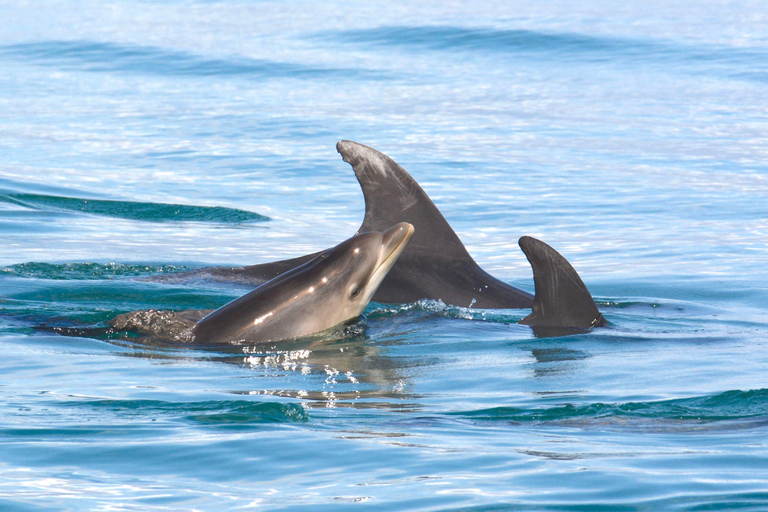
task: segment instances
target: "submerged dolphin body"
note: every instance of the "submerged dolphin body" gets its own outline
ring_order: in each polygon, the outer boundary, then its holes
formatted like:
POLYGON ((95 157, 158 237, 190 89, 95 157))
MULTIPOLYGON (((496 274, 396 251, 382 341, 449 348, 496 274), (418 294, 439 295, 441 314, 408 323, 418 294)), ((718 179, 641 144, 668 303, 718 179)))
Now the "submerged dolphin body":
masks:
POLYGON ((399 223, 383 232, 368 232, 356 235, 335 247, 322 252, 309 261, 282 274, 243 296, 214 311, 191 311, 175 312, 151 310, 134 312, 118 316, 110 324, 115 329, 139 332, 161 341, 193 343, 197 345, 213 345, 223 343, 266 343, 303 337, 326 330, 360 316, 386 275, 401 255, 414 233, 414 227, 407 223, 399 223))

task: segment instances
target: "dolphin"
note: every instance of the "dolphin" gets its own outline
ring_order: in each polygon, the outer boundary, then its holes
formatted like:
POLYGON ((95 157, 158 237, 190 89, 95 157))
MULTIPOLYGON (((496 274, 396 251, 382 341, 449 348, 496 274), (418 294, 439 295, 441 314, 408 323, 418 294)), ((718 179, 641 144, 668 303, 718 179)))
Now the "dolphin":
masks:
MULTIPOLYGON (((344 139, 335 146, 345 162, 351 164, 365 197, 365 216, 357 233, 384 230, 400 221, 414 225, 415 233, 410 243, 386 277, 373 297, 374 301, 387 304, 411 303, 421 299, 441 300, 450 305, 490 309, 507 309, 530 308, 533 304, 533 294, 509 285, 487 273, 476 263, 437 207, 408 172, 388 156, 370 147, 344 139)), ((242 267, 213 267, 191 272, 205 274, 215 280, 238 281, 247 285, 260 284, 312 259, 321 253, 314 253, 296 258, 242 267)), ((172 281, 188 273, 180 273, 177 277, 164 276, 159 280, 172 281)))
POLYGON ((333 248, 323 251, 308 261, 270 280, 248 293, 211 312, 190 310, 178 312, 147 310, 120 315, 109 322, 113 329, 139 332, 159 341, 182 342, 205 346, 226 343, 267 343, 304 337, 335 327, 360 316, 387 274, 406 248, 414 233, 414 227, 407 223, 399 223, 386 230, 360 233, 333 248))
MULTIPOLYGON (((521 322, 533 326, 581 329, 605 325, 596 319, 599 314, 592 298, 575 270, 565 258, 543 242, 530 237, 520 238, 520 246, 533 266, 536 296, 505 283, 487 273, 476 263, 437 207, 407 171, 388 156, 370 147, 344 139, 335 145, 344 161, 351 165, 364 194, 366 212, 358 232, 381 231, 399 222, 407 222, 415 227, 415 235, 372 297, 374 301, 387 304, 411 303, 421 299, 440 300, 450 305, 488 309, 533 309, 533 313, 521 322), (572 285, 578 280, 581 286, 572 285)), ((161 277, 161 281, 175 281, 191 274, 203 274, 217 281, 237 281, 247 285, 259 285, 314 258, 323 251, 295 258, 242 267, 213 267, 161 277)))

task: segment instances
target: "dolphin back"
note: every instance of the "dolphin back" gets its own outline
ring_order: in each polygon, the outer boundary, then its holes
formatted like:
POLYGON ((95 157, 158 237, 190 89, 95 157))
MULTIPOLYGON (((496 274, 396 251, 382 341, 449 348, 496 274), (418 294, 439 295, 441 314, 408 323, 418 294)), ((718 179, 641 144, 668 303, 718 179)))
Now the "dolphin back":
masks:
MULTIPOLYGON (((429 197, 407 171, 388 156, 370 147, 354 142, 345 140, 337 143, 337 149, 344 160, 352 166, 365 198, 365 216, 357 233, 384 231, 401 222, 407 222, 414 226, 415 233, 408 245, 379 287, 372 300, 390 304, 409 303, 424 299, 439 300, 452 305, 481 308, 530 308, 533 302, 533 295, 495 278, 483 270, 472 258, 454 231, 429 197)), ((166 282, 178 282, 194 277, 223 281, 237 282, 257 286, 314 259, 322 251, 305 256, 243 267, 206 268, 164 276, 156 279, 166 282)))

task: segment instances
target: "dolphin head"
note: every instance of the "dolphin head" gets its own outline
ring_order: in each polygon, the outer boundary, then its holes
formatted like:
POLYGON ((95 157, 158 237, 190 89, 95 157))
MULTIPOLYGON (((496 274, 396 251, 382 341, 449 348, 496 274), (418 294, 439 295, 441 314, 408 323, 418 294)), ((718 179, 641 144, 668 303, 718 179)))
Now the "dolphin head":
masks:
POLYGON ((386 275, 405 249, 414 233, 414 228, 410 223, 401 222, 383 232, 369 232, 356 235, 318 256, 315 260, 313 271, 318 283, 317 290, 322 292, 332 303, 330 315, 338 318, 340 323, 360 315, 368 304, 386 275))

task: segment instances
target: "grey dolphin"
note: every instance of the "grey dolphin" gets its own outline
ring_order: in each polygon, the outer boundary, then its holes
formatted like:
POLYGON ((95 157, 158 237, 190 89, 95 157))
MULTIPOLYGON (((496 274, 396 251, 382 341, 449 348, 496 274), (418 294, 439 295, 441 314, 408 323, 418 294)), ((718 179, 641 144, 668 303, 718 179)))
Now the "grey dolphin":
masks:
POLYGON ((323 331, 360 316, 386 275, 406 248, 414 233, 414 227, 407 223, 399 223, 383 232, 368 232, 356 235, 333 248, 324 251, 305 263, 294 268, 263 284, 249 293, 209 313, 205 311, 191 311, 175 312, 150 310, 129 313, 116 317, 110 324, 115 329, 136 331, 162 341, 193 343, 197 345, 211 345, 223 343, 266 343, 303 337, 323 331))
POLYGON ((336 146, 344 161, 352 166, 364 194, 366 207, 364 219, 359 231, 376 230, 396 222, 410 222, 416 228, 416 234, 399 261, 379 288, 373 300, 386 303, 404 303, 426 298, 460 306, 483 308, 531 308, 533 298, 530 293, 511 286, 486 273, 473 259, 439 210, 414 179, 395 161, 373 148, 351 141, 340 141, 336 146))
MULTIPOLYGON (((390 271, 373 297, 373 301, 390 304, 408 303, 423 299, 439 300, 452 305, 481 308, 531 308, 534 295, 496 279, 480 268, 436 206, 409 173, 388 156, 370 147, 351 141, 339 141, 336 146, 344 161, 350 163, 361 186, 365 200, 365 216, 358 232, 381 231, 399 222, 406 222, 415 226, 415 235, 395 265, 390 271)), ((240 281, 246 284, 259 284, 316 257, 319 252, 296 258, 243 267, 206 268, 203 272, 214 279, 240 281)), ((162 280, 174 280, 164 276, 162 280)))
MULTIPOLYGON (((533 326, 583 329, 601 325, 606 322, 593 323, 599 314, 592 298, 577 273, 566 259, 546 244, 530 237, 522 237, 520 245, 533 267, 536 296, 507 284, 493 277, 479 267, 436 206, 407 171, 388 156, 370 147, 351 141, 339 141, 336 146, 344 161, 352 166, 365 197, 365 216, 358 232, 380 231, 398 222, 408 222, 415 227, 415 235, 373 297, 374 301, 385 303, 409 303, 422 299, 441 300, 448 304, 467 307, 502 309, 533 308, 533 313, 520 322, 533 326), (581 287, 570 284, 576 280, 581 283, 581 287)), ((248 284, 262 283, 312 259, 320 252, 296 258, 243 267, 214 267, 191 272, 206 274, 215 280, 238 281, 248 284)), ((171 276, 162 276, 161 280, 170 281, 184 277, 185 272, 171 276)))

